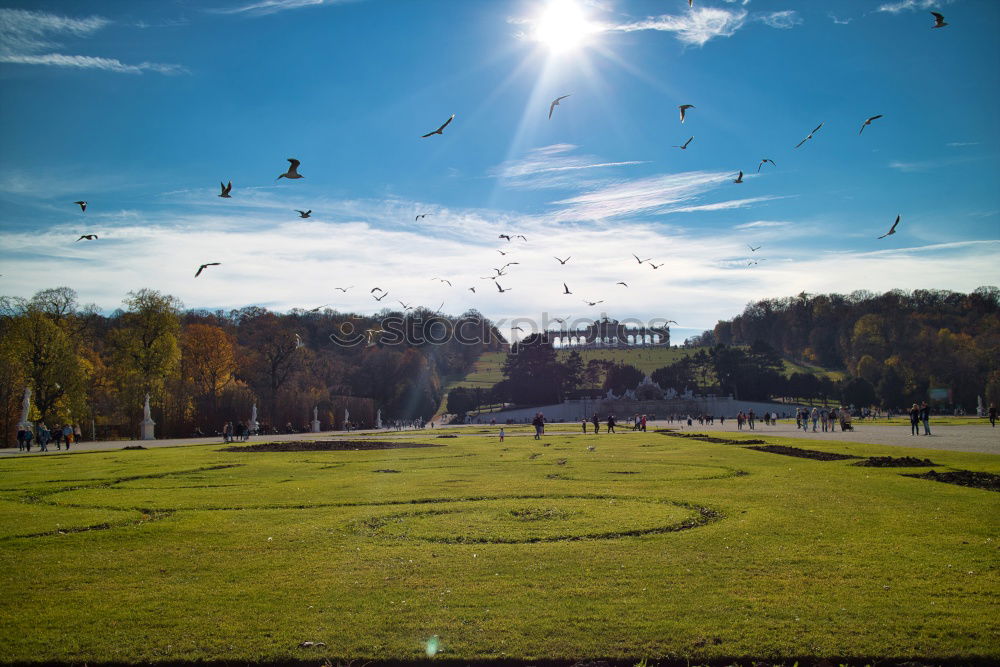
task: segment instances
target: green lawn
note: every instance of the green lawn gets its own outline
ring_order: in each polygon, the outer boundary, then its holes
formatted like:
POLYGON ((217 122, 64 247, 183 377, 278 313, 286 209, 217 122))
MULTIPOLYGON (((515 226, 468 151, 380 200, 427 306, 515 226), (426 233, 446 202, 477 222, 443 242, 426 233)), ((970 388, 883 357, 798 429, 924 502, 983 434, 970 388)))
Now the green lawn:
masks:
MULTIPOLYGON (((862 665, 870 657, 955 661, 1000 660, 1000 579, 997 575, 1000 494, 900 475, 924 470, 863 468, 846 461, 817 461, 654 434, 570 435, 572 425, 558 425, 539 443, 522 427, 509 427, 507 441, 499 444, 495 428, 469 427, 456 439, 416 433, 411 439, 441 446, 390 450, 270 453, 224 452, 216 445, 0 460, 0 662, 310 661, 419 660, 431 635, 439 636, 439 658, 464 661, 607 658, 638 661, 783 660, 826 657, 862 665), (298 648, 302 641, 326 642, 326 648, 298 648)), ((1000 456, 765 437, 772 442, 850 454, 930 457, 940 467, 1000 473, 1000 456)))

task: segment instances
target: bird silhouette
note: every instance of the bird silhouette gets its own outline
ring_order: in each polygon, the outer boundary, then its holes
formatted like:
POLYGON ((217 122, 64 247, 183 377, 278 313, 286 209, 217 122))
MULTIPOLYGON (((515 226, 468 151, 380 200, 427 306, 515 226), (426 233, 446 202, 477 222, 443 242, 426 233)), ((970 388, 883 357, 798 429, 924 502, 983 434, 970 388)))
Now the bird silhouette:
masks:
POLYGON ((350 289, 354 287, 355 286, 350 286, 346 288, 340 287, 335 287, 334 289, 345 293, 350 289))
POLYGON ((383 289, 377 286, 375 287, 373 287, 370 291, 370 293, 374 293, 376 291, 380 291, 380 292, 384 291, 383 289))
POLYGON ((744 182, 743 179, 743 174, 742 170, 740 170, 737 177, 733 182, 739 184, 744 182))
POLYGON ((548 118, 551 119, 553 112, 554 108, 559 105, 561 100, 565 99, 571 95, 569 94, 558 97, 550 103, 550 108, 548 118))
POLYGON ((592 307, 601 303, 603 303, 603 300, 595 301, 591 301, 584 299, 584 303, 588 304, 587 305, 592 307))
POLYGON ((388 292, 384 292, 381 296, 376 296, 372 293, 373 298, 378 302, 379 302, 383 299, 389 294, 388 292))
POLYGON ((872 121, 883 117, 882 113, 874 116, 867 118, 863 123, 859 131, 859 135, 861 135, 866 126, 870 125, 872 121))
POLYGON ((776 167, 776 165, 773 160, 766 158, 762 158, 758 166, 758 174, 765 163, 770 163, 771 165, 776 167))
POLYGON ((647 261, 650 261, 650 259, 643 260, 638 257, 637 255, 633 254, 632 256, 636 259, 639 264, 641 264, 647 261))
POLYGON ((801 141, 795 147, 796 149, 803 145, 806 141, 812 139, 814 134, 819 131, 822 127, 824 123, 822 122, 813 130, 801 141))
POLYGON ((324 305, 313 308, 308 310, 307 312, 314 313, 318 312, 322 309, 331 305, 333 304, 324 304, 324 305))
POLYGON ((231 198, 230 193, 232 189, 232 181, 230 180, 228 184, 223 184, 220 182, 221 193, 217 196, 221 198, 231 198))
POLYGON ((889 231, 885 234, 877 238, 881 239, 896 233, 896 228, 900 221, 902 215, 898 215, 891 227, 889 231))
POLYGON ((426 217, 431 214, 424 213, 426 214, 419 214, 415 216, 414 220, 417 221, 426 218, 426 217))
POLYGON ((676 147, 682 150, 686 150, 688 146, 693 139, 693 135, 682 145, 675 145, 671 147, 676 147))
POLYGON ((85 212, 88 204, 86 201, 80 200, 73 202, 73 203, 80 206, 82 212, 85 212))
POLYGON ((210 266, 217 266, 221 264, 220 262, 212 262, 210 263, 202 264, 198 269, 195 275, 196 278, 201 274, 204 269, 210 266))
POLYGON ((683 124, 685 121, 686 114, 686 110, 691 108, 695 108, 694 105, 687 104, 683 104, 678 106, 680 113, 680 122, 683 124))
POLYGON ((564 290, 564 294, 567 295, 572 294, 572 293, 569 289, 566 283, 563 283, 564 290))
POLYGON ((555 257, 553 258, 560 262, 561 265, 565 265, 571 258, 571 256, 568 256, 565 260, 555 257))
POLYGON ((509 291, 511 291, 511 288, 502 288, 499 284, 498 282, 493 283, 495 284, 498 290, 498 292, 503 293, 509 291))
POLYGON ((99 235, 95 234, 84 234, 86 235, 82 235, 74 242, 78 242, 81 240, 97 240, 99 235))
POLYGON ((944 21, 944 16, 937 12, 931 12, 930 13, 935 17, 935 25, 931 27, 934 29, 944 27, 950 25, 944 21))
POLYGON ((526 242, 527 240, 525 236, 520 234, 515 236, 517 238, 519 238, 526 242))
POLYGON ((305 211, 299 210, 295 211, 299 213, 301 219, 305 219, 311 217, 312 209, 305 211))
POLYGON ((474 285, 473 287, 466 288, 470 291, 474 293, 476 292, 474 285))
POLYGON ((628 287, 628 284, 622 281, 620 281, 615 284, 626 286, 624 287, 628 287))
POLYGON ((399 301, 398 302, 403 308, 404 310, 408 310, 412 309, 412 306, 404 303, 405 302, 399 301))
POLYGON ((748 244, 748 247, 752 253, 760 249, 762 246, 753 247, 748 244))
POLYGON ((652 262, 650 262, 650 266, 655 270, 664 266, 664 263, 658 264, 660 265, 655 264, 652 262))
POLYGON ((426 138, 436 134, 443 135, 443 131, 452 121, 455 117, 455 114, 452 114, 449 119, 442 124, 439 128, 422 136, 422 138, 426 138))
POLYGON ((511 239, 511 235, 501 234, 497 237, 500 238, 507 239, 508 243, 511 239))
POLYGON ((297 179, 303 178, 303 175, 298 174, 297 170, 300 165, 300 161, 293 158, 288 158, 287 160, 290 164, 287 172, 280 175, 275 179, 280 181, 280 178, 297 179))

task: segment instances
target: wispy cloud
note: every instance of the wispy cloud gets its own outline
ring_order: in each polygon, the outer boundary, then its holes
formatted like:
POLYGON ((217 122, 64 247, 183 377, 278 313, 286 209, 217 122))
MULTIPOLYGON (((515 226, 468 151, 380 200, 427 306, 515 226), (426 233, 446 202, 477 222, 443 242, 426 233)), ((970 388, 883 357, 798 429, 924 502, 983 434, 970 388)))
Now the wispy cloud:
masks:
POLYGON ((756 203, 785 198, 781 196, 761 196, 752 198, 733 200, 726 200, 713 203, 662 209, 661 213, 702 212, 744 208, 756 203))
POLYGON ((580 171, 645 164, 643 161, 629 161, 607 162, 590 155, 571 155, 577 147, 571 144, 555 144, 549 146, 533 149, 523 158, 507 161, 489 171, 490 175, 499 178, 505 186, 529 189, 536 189, 585 186, 594 184, 580 178, 580 171))
POLYGON ((784 228, 790 226, 792 223, 784 221, 753 221, 755 222, 744 223, 736 225, 733 228, 737 230, 749 230, 771 228, 784 228))
POLYGON ((889 167, 905 173, 926 172, 938 168, 982 160, 984 156, 964 155, 952 155, 954 156, 937 159, 911 161, 893 160, 888 165, 889 167))
POLYGON ((702 46, 711 39, 718 37, 729 37, 743 26, 747 15, 746 10, 729 10, 720 8, 700 7, 686 13, 677 15, 662 15, 635 22, 604 26, 609 31, 631 32, 649 30, 672 32, 683 44, 702 46))
POLYGON ((895 2, 884 3, 878 7, 877 11, 881 12, 898 13, 902 11, 929 10, 936 8, 943 4, 947 4, 952 0, 899 0, 895 2))
POLYGON ((836 24, 841 25, 846 25, 850 24, 853 20, 853 18, 849 17, 845 19, 842 19, 838 17, 832 13, 828 13, 828 17, 836 24))
POLYGON ((979 145, 980 142, 950 142, 945 145, 951 147, 963 147, 974 146, 979 145))
POLYGON ((344 4, 355 0, 259 0, 259 1, 226 8, 211 9, 212 13, 227 14, 267 15, 289 10, 326 5, 344 4))
POLYGON ((790 29, 804 22, 795 10, 786 10, 756 15, 755 19, 773 28, 780 29, 790 29))
POLYGON ((42 65, 83 69, 96 69, 121 73, 137 74, 146 71, 153 71, 165 74, 175 74, 187 71, 179 65, 145 62, 135 64, 125 63, 116 58, 46 52, 62 46, 49 40, 51 36, 86 38, 109 25, 111 21, 99 16, 75 18, 34 11, 15 9, 0 9, 0 62, 13 64, 42 65))
POLYGON ((554 215, 558 220, 594 220, 624 216, 644 212, 657 212, 671 205, 686 202, 714 188, 730 179, 731 174, 724 172, 710 172, 698 171, 675 174, 663 174, 602 186, 585 193, 555 202, 564 207, 554 215))

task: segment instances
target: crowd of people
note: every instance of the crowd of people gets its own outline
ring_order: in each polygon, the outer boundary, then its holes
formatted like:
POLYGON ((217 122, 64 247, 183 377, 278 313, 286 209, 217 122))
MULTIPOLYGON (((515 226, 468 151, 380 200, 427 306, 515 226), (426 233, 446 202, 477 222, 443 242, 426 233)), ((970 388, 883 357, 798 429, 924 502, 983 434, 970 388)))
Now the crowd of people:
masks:
POLYGON ((54 443, 56 450, 61 450, 64 443, 66 451, 70 449, 71 444, 78 442, 82 439, 82 433, 79 425, 66 424, 61 426, 57 425, 51 428, 47 427, 43 421, 31 428, 19 428, 16 437, 19 451, 30 453, 33 441, 37 443, 40 452, 47 452, 49 443, 54 443))

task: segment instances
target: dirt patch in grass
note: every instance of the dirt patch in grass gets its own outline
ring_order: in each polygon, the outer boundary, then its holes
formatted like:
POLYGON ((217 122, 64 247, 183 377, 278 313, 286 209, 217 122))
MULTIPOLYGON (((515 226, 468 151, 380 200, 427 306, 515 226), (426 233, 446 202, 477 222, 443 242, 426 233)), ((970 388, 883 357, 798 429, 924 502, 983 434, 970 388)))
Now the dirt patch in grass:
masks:
POLYGON ((764 445, 767 441, 756 439, 748 439, 744 440, 723 438, 716 437, 698 433, 683 433, 667 429, 655 430, 655 433, 675 437, 691 439, 716 444, 739 445, 764 445))
POLYGON ((1000 475, 984 472, 961 470, 946 472, 937 472, 932 470, 921 474, 905 474, 904 476, 941 482, 996 492, 1000 492, 1000 475))
POLYGON ((139 445, 136 445, 132 446, 126 446, 121 449, 123 450, 144 450, 148 449, 143 446, 139 445))
POLYGON ((375 470, 372 472, 381 473, 399 473, 402 471, 391 469, 377 469, 379 470, 375 470))
POLYGON ((319 440, 315 441, 290 441, 284 442, 262 443, 252 445, 232 446, 224 448, 218 451, 245 453, 260 452, 328 451, 360 451, 411 448, 436 447, 443 447, 444 445, 426 443, 355 440, 334 440, 324 441, 319 440))
POLYGON ((456 438, 459 436, 452 434, 444 434, 440 435, 437 435, 436 438, 456 438))
POLYGON ((753 446, 747 448, 753 450, 762 451, 790 456, 815 460, 826 461, 856 459, 863 458, 858 456, 803 449, 794 447, 778 445, 766 445, 762 446, 753 446))
POLYGON ((913 457, 897 457, 883 456, 881 457, 870 457, 864 460, 858 462, 852 465, 866 467, 930 467, 940 465, 932 462, 928 459, 921 459, 913 457))

